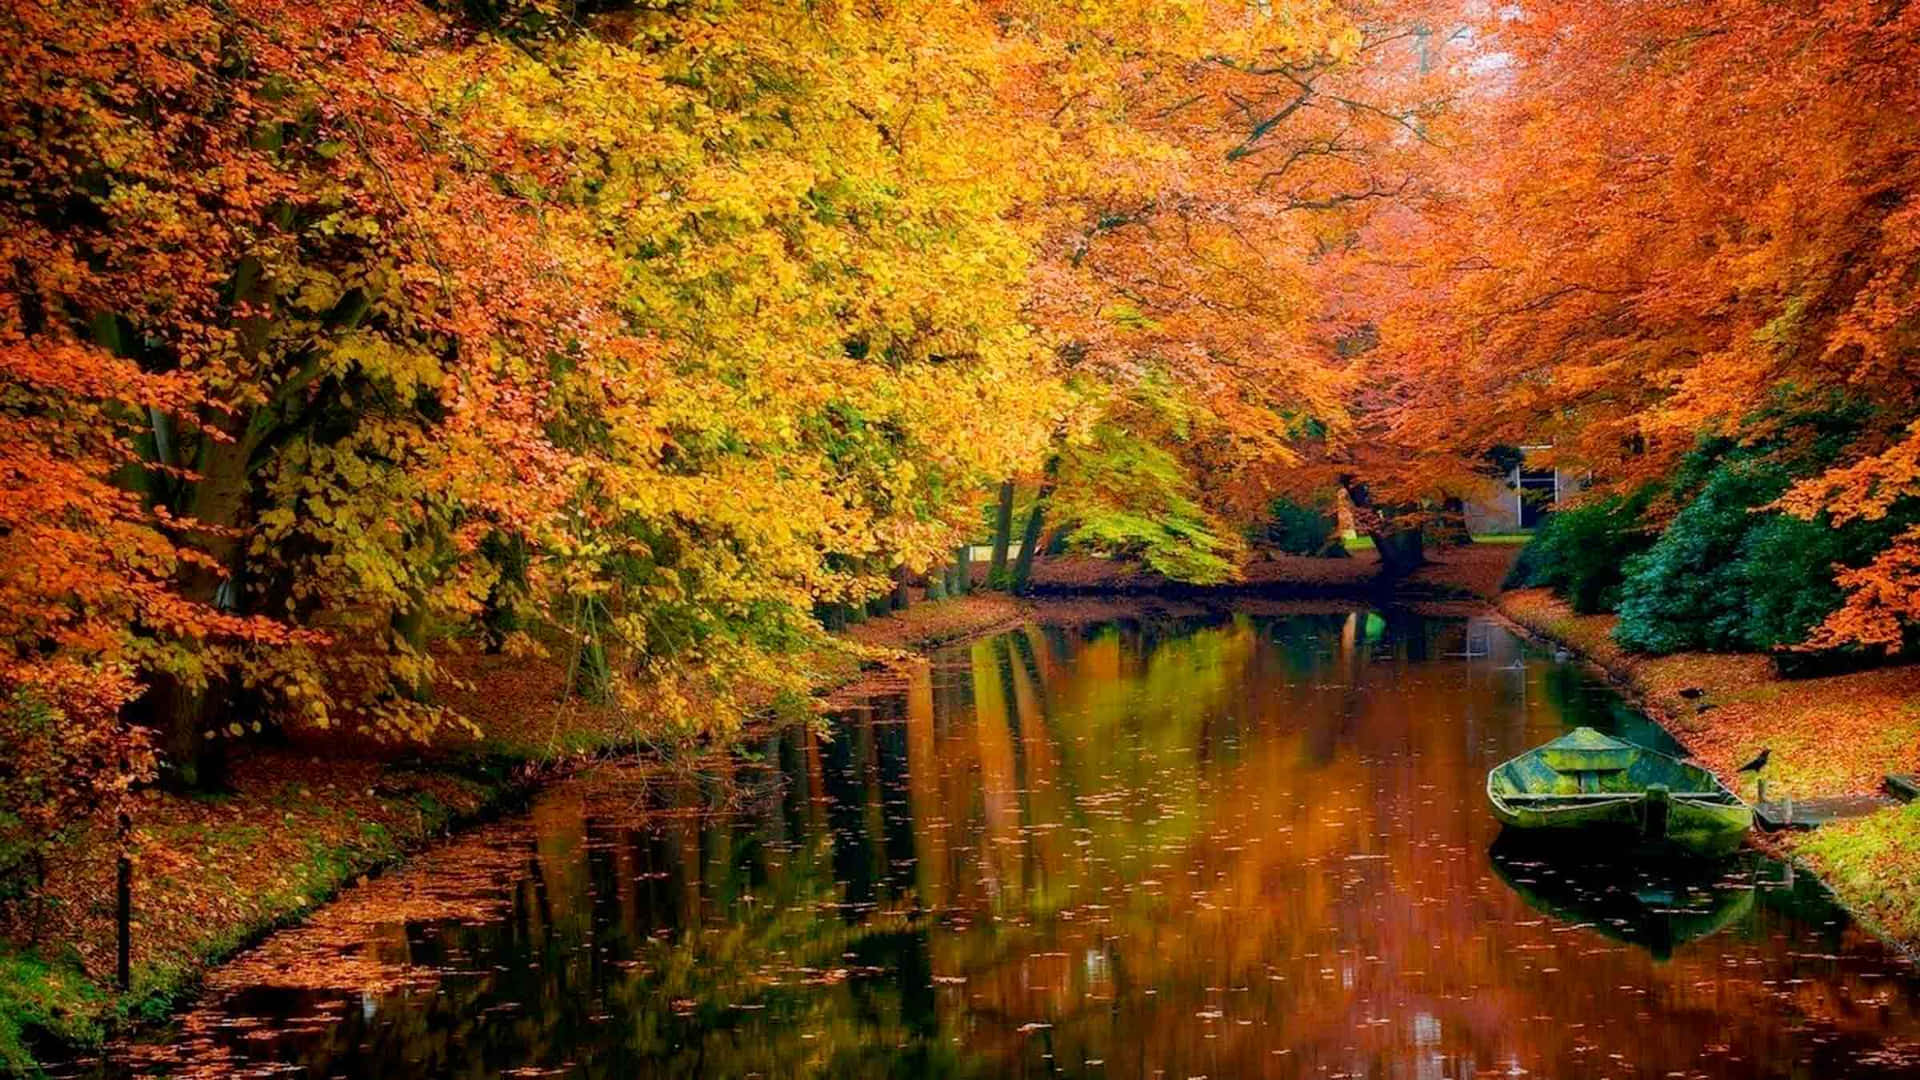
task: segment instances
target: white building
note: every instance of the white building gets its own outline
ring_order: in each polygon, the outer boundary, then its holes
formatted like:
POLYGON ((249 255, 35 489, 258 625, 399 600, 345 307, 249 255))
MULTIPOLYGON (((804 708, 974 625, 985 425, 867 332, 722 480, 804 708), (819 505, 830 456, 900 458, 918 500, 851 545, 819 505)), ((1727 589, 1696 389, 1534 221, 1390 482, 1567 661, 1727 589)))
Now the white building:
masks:
MULTIPOLYGON (((1496 495, 1466 502, 1465 520, 1468 531, 1475 535, 1531 531, 1548 512, 1584 487, 1584 477, 1544 463, 1532 466, 1523 458, 1522 462, 1509 472, 1496 495)), ((1532 457, 1551 450, 1550 446, 1521 446, 1522 454, 1532 457)))

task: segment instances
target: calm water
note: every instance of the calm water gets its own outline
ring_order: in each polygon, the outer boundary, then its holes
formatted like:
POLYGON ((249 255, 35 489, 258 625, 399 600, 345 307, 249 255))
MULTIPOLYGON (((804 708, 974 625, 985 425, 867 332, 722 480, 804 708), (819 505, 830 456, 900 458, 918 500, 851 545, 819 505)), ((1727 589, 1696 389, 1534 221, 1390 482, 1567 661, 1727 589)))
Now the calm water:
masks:
POLYGON ((1594 865, 1597 852, 1509 850, 1483 801, 1487 768, 1580 722, 1653 743, 1664 738, 1604 689, 1481 622, 1355 612, 1029 629, 941 652, 903 687, 833 721, 830 740, 800 729, 761 741, 743 760, 660 776, 618 771, 555 788, 524 817, 484 828, 392 875, 351 891, 309 926, 278 935, 222 974, 164 1045, 136 1048, 115 1072, 328 1077, 638 1076, 1545 1077, 1831 1077, 1920 1075, 1920 981, 1783 865, 1752 856, 1693 873, 1594 865))

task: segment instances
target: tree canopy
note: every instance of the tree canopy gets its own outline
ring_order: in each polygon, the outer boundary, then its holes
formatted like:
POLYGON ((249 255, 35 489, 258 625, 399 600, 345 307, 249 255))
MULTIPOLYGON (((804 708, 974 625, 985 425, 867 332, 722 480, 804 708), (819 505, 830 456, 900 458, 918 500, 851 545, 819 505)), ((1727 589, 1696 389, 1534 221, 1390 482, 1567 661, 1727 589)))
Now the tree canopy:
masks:
MULTIPOLYGON (((1920 13, 1908 5, 1810 0, 1666 6, 1551 0, 1493 7, 1399 0, 954 2, 422 3, 411 0, 145 0, 117 7, 27 0, 0 34, 0 247, 0 683, 11 710, 46 717, 48 760, 94 763, 62 798, 83 803, 167 769, 197 784, 209 739, 283 722, 420 739, 467 723, 435 700, 444 637, 560 656, 574 687, 686 731, 730 726, 754 696, 804 685, 786 656, 819 637, 819 606, 863 603, 977 538, 981 504, 1009 480, 1036 491, 1028 534, 1135 558, 1179 579, 1227 581, 1274 497, 1340 491, 1369 531, 1416 530, 1489 483, 1490 459, 1541 442, 1609 497, 1662 482, 1705 437, 1776 445, 1786 416, 1843 407, 1862 417, 1819 467, 1792 475, 1774 507, 1829 526, 1898 517, 1920 492, 1920 220, 1911 185, 1920 133, 1920 13)), ((1820 643, 1898 646, 1920 618, 1920 526, 1909 526, 1835 573, 1846 602, 1811 633, 1820 643)))

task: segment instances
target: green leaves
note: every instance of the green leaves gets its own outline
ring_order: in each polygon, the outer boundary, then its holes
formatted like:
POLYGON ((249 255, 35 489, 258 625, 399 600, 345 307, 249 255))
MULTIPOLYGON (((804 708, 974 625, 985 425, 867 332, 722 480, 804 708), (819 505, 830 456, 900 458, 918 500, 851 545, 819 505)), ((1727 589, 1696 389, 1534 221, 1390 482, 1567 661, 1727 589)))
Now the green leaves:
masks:
POLYGON ((1110 423, 1096 427, 1087 443, 1073 446, 1063 453, 1054 505, 1061 521, 1069 523, 1068 542, 1076 547, 1102 554, 1139 559, 1172 581, 1214 585, 1237 577, 1242 541, 1193 498, 1191 481, 1173 454, 1110 423))

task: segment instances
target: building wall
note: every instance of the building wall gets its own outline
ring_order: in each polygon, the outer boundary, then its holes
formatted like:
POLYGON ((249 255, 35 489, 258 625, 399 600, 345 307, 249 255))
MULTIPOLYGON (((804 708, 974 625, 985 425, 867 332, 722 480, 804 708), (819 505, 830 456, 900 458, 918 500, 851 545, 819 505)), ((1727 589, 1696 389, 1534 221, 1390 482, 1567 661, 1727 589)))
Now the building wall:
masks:
POLYGON ((1581 477, 1560 469, 1527 470, 1522 466, 1511 471, 1500 486, 1498 493, 1467 502, 1464 513, 1467 529, 1472 534, 1507 533, 1529 531, 1537 522, 1538 513, 1549 510, 1577 493, 1584 485, 1581 477), (1522 507, 1522 471, 1527 474, 1528 487, 1541 491, 1543 496, 1534 514, 1522 507))
POLYGON ((1466 526, 1470 534, 1509 533, 1519 531, 1519 515, 1514 492, 1503 485, 1503 492, 1499 496, 1467 501, 1464 512, 1466 526))

